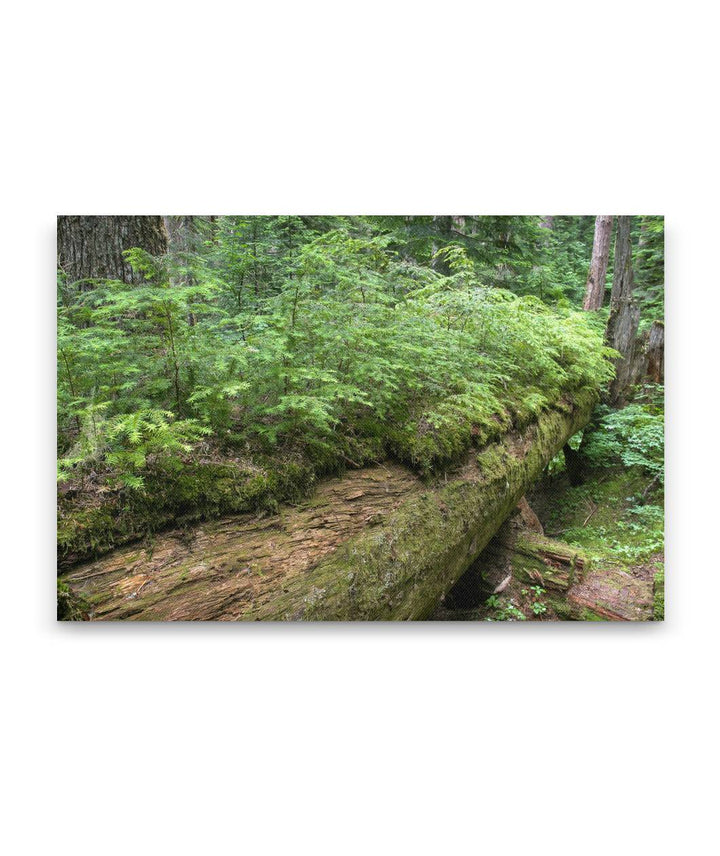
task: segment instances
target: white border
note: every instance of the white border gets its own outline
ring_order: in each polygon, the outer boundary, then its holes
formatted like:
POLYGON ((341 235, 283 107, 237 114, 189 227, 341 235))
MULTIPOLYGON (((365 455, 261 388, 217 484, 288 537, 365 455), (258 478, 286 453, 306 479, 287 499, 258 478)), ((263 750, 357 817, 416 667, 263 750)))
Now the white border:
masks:
POLYGON ((715 688, 716 551, 707 546, 716 526, 717 205, 716 46, 704 5, 688 1, 681 11, 643 2, 569 3, 270 3, 256 6, 129 1, 119 7, 83 2, 29 4, 11 9, 2 66, 7 87, 2 215, 4 457, 3 626, 5 690, 4 766, 7 852, 71 854, 219 853, 418 854, 484 850, 505 853, 708 852, 711 839, 709 773, 718 756, 710 695, 715 688), (56 626, 53 620, 54 218, 56 213, 370 213, 598 213, 667 214, 668 620, 664 625, 414 626, 56 626))

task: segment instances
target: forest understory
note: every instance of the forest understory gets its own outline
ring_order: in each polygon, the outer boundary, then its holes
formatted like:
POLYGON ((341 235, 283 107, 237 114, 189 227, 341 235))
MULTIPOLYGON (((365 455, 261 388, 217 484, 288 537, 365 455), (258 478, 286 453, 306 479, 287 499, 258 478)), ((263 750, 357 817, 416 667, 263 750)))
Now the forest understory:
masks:
POLYGON ((66 620, 411 619, 506 621, 663 619, 663 234, 662 217, 60 217, 58 228, 58 617, 66 620))

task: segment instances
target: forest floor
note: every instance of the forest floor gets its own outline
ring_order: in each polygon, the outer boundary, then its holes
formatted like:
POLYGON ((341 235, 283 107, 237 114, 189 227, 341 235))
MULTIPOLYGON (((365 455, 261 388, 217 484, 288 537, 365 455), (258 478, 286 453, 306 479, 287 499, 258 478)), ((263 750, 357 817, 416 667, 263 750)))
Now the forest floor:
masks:
MULTIPOLYGON (((633 470, 618 469, 593 471, 582 486, 571 486, 564 472, 545 479, 527 497, 544 529, 545 535, 581 549, 590 561, 583 578, 572 585, 561 603, 539 585, 530 585, 513 578, 502 591, 471 608, 465 603, 457 610, 442 606, 433 617, 437 620, 559 620, 569 615, 582 620, 612 620, 629 621, 662 620, 664 616, 664 570, 662 490, 645 493, 652 481, 649 477, 633 470)), ((487 550, 492 555, 492 543, 487 550)), ((482 573, 488 574, 487 564, 482 573)))

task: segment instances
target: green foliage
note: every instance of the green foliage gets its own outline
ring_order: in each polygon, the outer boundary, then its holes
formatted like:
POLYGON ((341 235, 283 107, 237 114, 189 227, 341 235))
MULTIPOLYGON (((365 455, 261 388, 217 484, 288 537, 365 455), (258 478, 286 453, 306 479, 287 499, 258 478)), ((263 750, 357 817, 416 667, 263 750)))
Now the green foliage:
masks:
POLYGON ((485 620, 492 621, 523 621, 527 619, 525 615, 512 598, 507 599, 499 597, 495 595, 491 595, 484 604, 494 610, 494 614, 485 620))
POLYGON ((602 386, 612 375, 599 328, 589 316, 489 285, 505 281, 508 265, 518 271, 533 263, 533 248, 544 232, 532 218, 477 218, 476 235, 418 236, 415 222, 395 229, 394 218, 372 218, 224 217, 197 227, 196 251, 156 260, 136 249, 126 255, 144 278, 142 286, 104 281, 88 292, 61 283, 58 310, 58 395, 60 478, 67 480, 91 473, 142 490, 144 469, 152 459, 188 453, 205 435, 214 446, 254 456, 293 450, 322 472, 392 454, 428 475, 455 462, 471 444, 482 445, 513 424, 525 425, 564 394, 602 386))
POLYGON ((655 491, 646 493, 654 478, 641 468, 626 468, 620 466, 597 469, 584 485, 572 487, 565 485, 556 489, 547 487, 547 495, 550 499, 546 530, 554 536, 584 549, 594 561, 622 564, 636 564, 662 551, 664 546, 664 511, 662 505, 661 484, 655 491))
POLYGON ((149 457, 190 451, 193 444, 203 435, 209 433, 210 429, 192 420, 176 420, 170 411, 144 409, 108 418, 104 415, 108 408, 108 402, 98 405, 91 405, 77 413, 81 416, 81 426, 75 446, 65 455, 58 459, 58 481, 66 481, 78 465, 99 464, 102 460, 116 473, 121 484, 134 488, 142 488, 144 484, 141 472, 146 466, 149 457))
POLYGON ((635 218, 633 233, 634 243, 633 257, 634 277, 634 295, 641 308, 641 330, 648 326, 655 320, 661 320, 664 315, 664 216, 645 216, 635 218))
POLYGON ((607 407, 599 408, 597 424, 583 445, 585 455, 594 466, 615 466, 621 464, 627 467, 637 467, 656 478, 661 483, 664 479, 664 415, 657 401, 662 398, 663 391, 661 387, 655 387, 645 401, 636 401, 620 410, 611 410, 607 407))
POLYGON ((57 579, 57 620, 64 620, 69 621, 84 620, 87 616, 89 609, 89 605, 77 594, 71 591, 67 584, 57 579))

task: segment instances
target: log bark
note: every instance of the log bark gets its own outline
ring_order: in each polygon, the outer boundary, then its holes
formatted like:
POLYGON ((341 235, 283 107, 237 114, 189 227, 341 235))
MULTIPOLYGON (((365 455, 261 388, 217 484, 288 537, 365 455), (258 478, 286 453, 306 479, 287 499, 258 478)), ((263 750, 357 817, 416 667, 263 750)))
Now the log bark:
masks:
POLYGON ((603 304, 605 289, 605 283, 608 265, 610 242, 612 232, 613 216, 599 215, 596 219, 592 254, 588 277, 586 284, 586 290, 583 309, 587 311, 599 310, 603 304))
POLYGON ((475 452, 454 480, 428 487, 402 467, 375 467, 361 472, 365 487, 346 479, 326 483, 311 502, 300 508, 286 508, 277 516, 260 520, 244 515, 155 539, 151 552, 128 547, 64 574, 62 581, 87 602, 92 619, 177 620, 391 620, 428 618, 456 581, 475 560, 533 482, 569 438, 586 424, 596 400, 594 394, 584 391, 538 418, 537 422, 475 452))
POLYGON ((166 254, 168 247, 168 235, 162 216, 57 216, 57 267, 66 274, 68 282, 85 281, 89 287, 93 280, 104 279, 120 280, 129 284, 142 282, 142 276, 134 271, 124 256, 124 251, 138 247, 155 256, 166 254))

